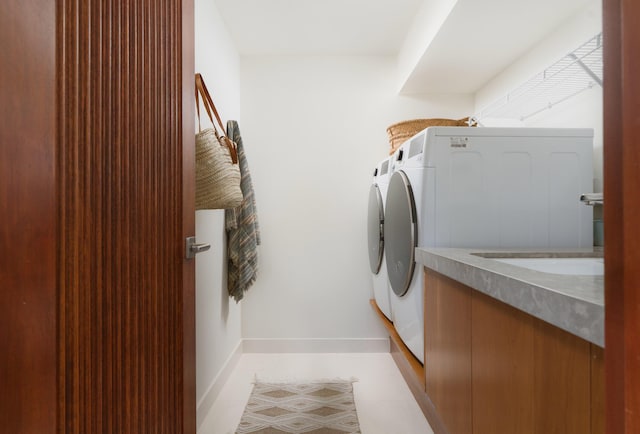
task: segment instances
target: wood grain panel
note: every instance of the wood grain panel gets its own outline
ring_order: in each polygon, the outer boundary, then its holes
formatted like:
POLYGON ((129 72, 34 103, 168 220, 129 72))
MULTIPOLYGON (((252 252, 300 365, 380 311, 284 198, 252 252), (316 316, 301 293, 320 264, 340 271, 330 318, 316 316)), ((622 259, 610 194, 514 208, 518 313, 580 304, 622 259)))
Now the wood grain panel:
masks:
POLYGON ((603 4, 603 110, 604 122, 603 129, 604 195, 606 202, 603 207, 606 242, 604 247, 605 253, 605 326, 606 360, 605 368, 606 382, 606 433, 611 434, 623 434, 625 417, 624 404, 625 359, 624 342, 624 311, 625 299, 623 263, 626 252, 624 248, 624 215, 621 211, 623 207, 623 178, 622 173, 623 159, 622 126, 622 88, 623 82, 621 66, 621 0, 605 0, 603 4))
POLYGON ((3 0, 0 6, 0 291, 0 431, 8 433, 27 433, 50 434, 55 432, 56 410, 56 210, 55 171, 55 3, 30 0, 3 0))
POLYGON ((472 355, 473 434, 513 433, 524 434, 534 433, 534 415, 532 401, 534 390, 533 318, 475 290, 472 294, 472 355))
POLYGON ((605 400, 604 355, 604 349, 595 345, 591 344, 591 389, 590 393, 591 399, 591 434, 605 434, 605 400))
POLYGON ((185 336, 190 333, 184 329, 183 261, 182 84, 182 3, 177 0, 142 0, 136 3, 111 0, 62 0, 57 3, 58 142, 59 252, 59 433, 180 433, 185 425, 185 382, 183 361, 185 336))
POLYGON ((605 317, 606 433, 640 433, 640 294, 638 290, 640 286, 640 227, 640 205, 637 199, 640 193, 640 128, 640 85, 636 79, 640 64, 637 53, 640 49, 640 29, 637 24, 637 18, 640 14, 640 3, 633 0, 605 0, 603 5, 604 75, 604 195, 606 199, 604 207, 604 220, 606 237, 605 250, 605 317))
POLYGON ((533 395, 535 432, 549 434, 582 434, 590 432, 591 382, 591 348, 588 342, 545 322, 534 318, 534 376, 535 386, 533 395))
POLYGON ((450 434, 468 434, 472 433, 471 346, 471 288, 433 271, 425 269, 425 367, 426 391, 450 434))

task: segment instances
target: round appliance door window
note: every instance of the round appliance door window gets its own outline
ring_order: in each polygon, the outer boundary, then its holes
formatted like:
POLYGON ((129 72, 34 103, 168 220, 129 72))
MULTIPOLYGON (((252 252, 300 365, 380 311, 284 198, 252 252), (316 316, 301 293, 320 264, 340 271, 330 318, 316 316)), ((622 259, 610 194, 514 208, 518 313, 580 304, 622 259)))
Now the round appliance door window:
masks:
POLYGON ((387 194, 384 232, 385 232, 386 263, 390 284, 395 294, 402 297, 409 288, 415 267, 415 249, 417 245, 417 218, 413 192, 409 180, 404 172, 398 171, 393 174, 390 180, 387 194))
POLYGON ((384 251, 384 236, 383 232, 384 218, 384 214, 382 197, 378 186, 375 184, 370 187, 368 207, 368 245, 370 269, 373 274, 378 274, 380 270, 384 251))

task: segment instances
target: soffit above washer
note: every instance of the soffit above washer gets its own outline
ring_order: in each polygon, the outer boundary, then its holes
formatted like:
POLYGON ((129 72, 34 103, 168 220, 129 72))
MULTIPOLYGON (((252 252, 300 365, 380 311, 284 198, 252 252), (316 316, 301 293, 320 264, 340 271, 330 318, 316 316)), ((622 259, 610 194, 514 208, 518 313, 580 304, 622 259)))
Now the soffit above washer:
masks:
POLYGON ((400 92, 407 94, 428 92, 457 93, 473 93, 488 81, 522 55, 547 35, 595 1, 591 0, 447 0, 452 6, 445 20, 429 39, 421 41, 423 51, 412 61, 407 62, 409 68, 400 74, 406 74, 401 83, 400 92))
POLYGON ((226 24, 238 51, 242 55, 395 55, 399 52, 412 21, 423 0, 216 0, 217 6, 226 24))

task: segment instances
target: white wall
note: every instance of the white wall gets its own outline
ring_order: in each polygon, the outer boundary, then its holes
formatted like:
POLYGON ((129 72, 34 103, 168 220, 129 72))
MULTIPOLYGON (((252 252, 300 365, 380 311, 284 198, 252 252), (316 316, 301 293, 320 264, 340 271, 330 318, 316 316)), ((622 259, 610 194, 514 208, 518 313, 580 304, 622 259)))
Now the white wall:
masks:
MULTIPOLYGON (((212 244, 211 250, 198 255, 196 261, 196 354, 197 382, 196 387, 199 423, 206 413, 215 395, 212 391, 216 379, 220 376, 227 361, 241 342, 241 329, 240 306, 229 299, 226 288, 225 249, 224 212, 220 210, 196 211, 196 235, 198 242, 212 244)), ((214 2, 210 0, 195 0, 195 71, 202 73, 208 88, 224 122, 228 119, 240 119, 240 89, 239 56, 223 23, 214 2)), ((210 125, 205 111, 201 110, 203 128, 210 125)))
POLYGON ((244 339, 379 338, 386 336, 367 301, 373 297, 367 254, 366 223, 367 199, 373 167, 388 154, 387 126, 401 120, 423 117, 465 117, 474 109, 472 96, 449 96, 445 95, 402 97, 396 95, 395 59, 391 57, 299 57, 243 57, 241 63, 242 100, 242 133, 255 188, 262 236, 258 280, 243 302, 242 327, 244 339))
MULTIPOLYGON (((492 80, 477 92, 475 100, 476 110, 480 110, 555 62, 584 43, 602 30, 601 0, 591 0, 589 5, 580 13, 566 22, 532 48, 529 52, 492 80)), ((594 191, 602 192, 602 145, 603 141, 602 124, 602 87, 597 86, 526 120, 524 125, 535 127, 559 127, 594 128, 594 191)))

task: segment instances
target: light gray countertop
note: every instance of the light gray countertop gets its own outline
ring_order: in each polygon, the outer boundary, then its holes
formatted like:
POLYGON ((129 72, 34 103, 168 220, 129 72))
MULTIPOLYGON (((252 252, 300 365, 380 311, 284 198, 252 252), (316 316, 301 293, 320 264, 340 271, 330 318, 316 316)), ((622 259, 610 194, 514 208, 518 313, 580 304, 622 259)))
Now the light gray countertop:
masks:
MULTIPOLYGON (((604 276, 564 275, 540 272, 472 254, 479 253, 532 252, 515 249, 509 250, 442 248, 416 248, 416 262, 422 265, 536 317, 604 348, 604 276)), ((570 250, 588 255, 594 250, 580 249, 570 250)), ((549 252, 554 250, 543 250, 549 252)), ((555 250, 560 253, 564 251, 555 250)))

